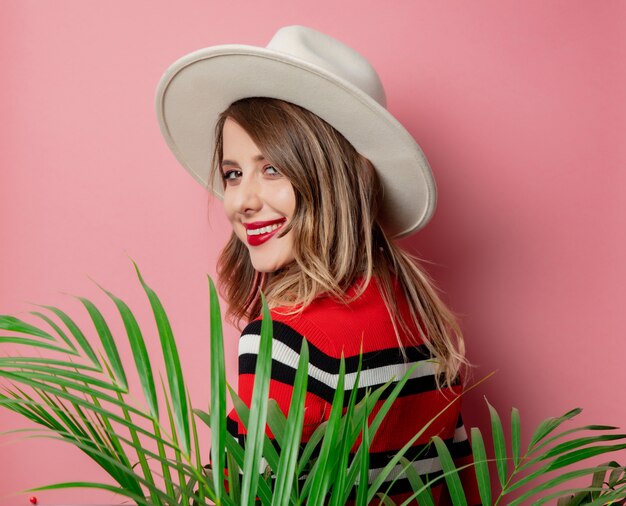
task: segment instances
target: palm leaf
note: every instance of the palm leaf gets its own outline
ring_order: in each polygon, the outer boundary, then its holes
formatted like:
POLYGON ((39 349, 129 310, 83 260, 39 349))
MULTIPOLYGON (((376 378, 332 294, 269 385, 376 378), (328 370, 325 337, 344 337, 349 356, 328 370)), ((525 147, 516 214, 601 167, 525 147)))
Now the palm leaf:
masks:
MULTIPOLYGON (((117 422, 124 423, 125 419, 115 413, 99 407, 81 397, 75 395, 63 390, 63 388, 76 390, 88 395, 92 395, 103 401, 110 403, 116 406, 127 410, 137 416, 150 420, 154 419, 149 413, 145 413, 129 404, 121 397, 116 398, 97 390, 87 387, 80 383, 68 380, 54 375, 35 373, 24 374, 19 372, 12 372, 0 369, 0 377, 4 377, 14 382, 24 384, 41 390, 56 396, 64 398, 83 407, 102 414, 117 422), (57 385, 62 388, 54 387, 57 385)), ((137 430, 149 436, 154 435, 150 432, 137 426, 137 430)), ((118 396, 121 392, 117 392, 118 396)))
MULTIPOLYGON (((203 470, 203 465, 201 459, 201 453, 202 451, 200 447, 198 434, 196 420, 192 412, 192 416, 190 417, 192 433, 192 437, 195 459, 194 465, 196 470, 203 470)), ((204 487, 199 487, 199 495, 202 503, 204 499, 204 487)), ((188 391, 187 393, 188 405, 192 406, 191 405, 191 401, 188 391)))
MULTIPOLYGON (((73 443, 77 447, 84 451, 86 449, 94 451, 100 459, 104 461, 108 467, 103 469, 107 470, 113 468, 131 477, 140 483, 150 492, 152 504, 161 504, 162 501, 166 505, 171 498, 165 493, 161 489, 152 477, 145 477, 134 471, 133 468, 125 465, 115 458, 103 453, 99 453, 89 446, 90 442, 81 438, 77 438, 73 443)), ((70 434, 58 432, 58 437, 53 435, 39 436, 51 439, 64 439, 68 436, 74 436, 70 434)), ((156 454, 146 451, 146 456, 152 456, 152 458, 159 458, 156 454)), ((57 487, 55 485, 51 485, 46 487, 41 487, 37 490, 49 489, 57 487)), ((126 491, 126 488, 120 484, 126 491)), ((99 486, 91 488, 100 488, 99 486)))
MULTIPOLYGON (((169 467, 166 463, 167 458, 167 453, 162 442, 157 441, 157 448, 163 476, 166 488, 168 494, 173 495, 173 486, 171 474, 169 467)), ((170 428, 172 432, 174 445, 178 447, 178 441, 176 435, 176 428, 172 413, 171 406, 162 378, 160 378, 161 382, 161 387, 163 391, 170 428)), ((153 421, 154 433, 160 440, 162 437, 161 430, 159 424, 153 421)), ((179 473, 179 482, 184 484, 184 475, 180 470, 180 466, 176 466, 179 473)), ((175 462, 180 462, 181 458, 181 452, 175 449, 175 462)), ((181 495, 184 495, 184 490, 181 495)))
POLYGON ((476 477, 480 497, 483 505, 491 505, 491 489, 490 476, 485 446, 482 434, 478 428, 473 427, 471 430, 471 443, 473 454, 476 477))
POLYGON ((102 314, 91 301, 83 297, 78 297, 88 312, 95 327, 117 381, 124 391, 128 391, 128 384, 124 368, 116 345, 111 332, 102 314))
POLYGON ((127 335, 144 395, 149 407, 149 413, 153 418, 158 419, 158 404, 152 369, 144 339, 136 319, 125 302, 110 292, 101 287, 102 290, 112 299, 118 310, 122 319, 127 335))
POLYGON ((519 410, 516 408, 512 408, 511 415, 511 440, 512 450, 513 464, 515 468, 519 465, 521 449, 521 423, 519 410))
MULTIPOLYGON (((278 468, 280 458, 278 452, 273 443, 268 436, 264 434, 262 453, 262 457, 266 459, 268 466, 275 472, 278 468)), ((251 416, 251 411, 242 400, 229 385, 227 385, 231 397, 233 401, 234 408, 236 413, 244 427, 249 427, 251 416)), ((268 411, 270 404, 268 399, 266 399, 268 411)))
POLYGON ((414 492, 414 497, 409 498, 402 504, 408 504, 416 498, 421 506, 435 506, 434 498, 429 487, 425 486, 425 485, 419 474, 413 466, 412 463, 403 457, 399 460, 402 464, 404 473, 409 481, 414 492))
POLYGON ((151 506, 149 502, 141 495, 138 495, 121 487, 94 482, 65 482, 28 489, 26 492, 35 492, 53 490, 76 488, 85 488, 106 490, 133 500, 139 505, 151 506))
MULTIPOLYGON (((357 490, 356 506, 367 506, 367 500, 369 477, 369 451, 363 450, 359 460, 359 466, 354 468, 359 471, 359 478, 357 490)), ((368 449, 370 446, 371 441, 367 417, 363 417, 362 424, 362 442, 361 447, 368 449)), ((367 391, 364 399, 366 407, 369 400, 369 395, 367 391)))
POLYGON ((587 425, 585 426, 581 426, 560 432, 553 436, 547 439, 544 439, 541 444, 535 445, 529 453, 529 455, 537 453, 540 450, 548 446, 552 443, 567 436, 578 432, 589 431, 597 432, 600 431, 609 431, 616 430, 620 427, 605 425, 587 425))
MULTIPOLYGON (((232 456, 235 460, 238 466, 243 469, 246 457, 246 452, 234 438, 225 438, 227 454, 232 456)), ((258 483, 257 495, 261 500, 263 504, 271 505, 272 491, 269 485, 263 480, 259 480, 258 483)), ((243 483, 241 484, 242 490, 242 497, 244 492, 243 483)), ((238 503, 243 505, 243 499, 238 503)))
POLYGON ((273 436, 278 447, 283 448, 286 446, 287 417, 283 413, 278 403, 275 399, 270 398, 268 399, 267 422, 268 426, 273 436))
POLYGON ((56 345, 51 344, 34 339, 20 337, 10 336, 0 336, 0 343, 13 343, 17 344, 30 346, 38 348, 46 349, 59 352, 71 354, 78 356, 79 354, 75 351, 71 351, 65 348, 60 347, 56 345))
POLYGON ((211 391, 210 425, 212 438, 211 455, 213 484, 216 495, 216 501, 220 501, 225 492, 224 487, 225 447, 226 429, 224 421, 226 417, 225 379, 223 337, 218 296, 213 282, 209 277, 210 311, 210 327, 211 391))
POLYGON ((98 358, 95 352, 83 333, 77 325, 64 311, 52 306, 41 306, 53 313, 63 322, 87 357, 98 370, 102 372, 102 367, 98 358))
POLYGON ((250 410, 250 418, 248 428, 248 437, 246 447, 246 452, 243 470, 242 497, 242 505, 253 506, 255 501, 258 486, 263 446, 264 442, 267 410, 267 400, 269 393, 269 388, 271 372, 272 342, 272 323, 265 299, 262 295, 263 313, 259 350, 250 410))
POLYGON ((529 453, 533 453, 536 448, 534 448, 537 444, 566 421, 571 419, 581 413, 583 409, 576 408, 569 411, 560 417, 556 418, 550 418, 542 422, 533 434, 529 447, 529 453))
MULTIPOLYGON (((145 477, 150 483, 154 482, 151 470, 147 461, 145 448, 141 443, 138 433, 137 427, 133 424, 129 410, 126 406, 122 406, 123 416, 130 434, 132 442, 132 446, 135 448, 136 452, 142 472, 145 477)), ((158 506, 161 502, 152 490, 151 492, 151 498, 158 506)), ((118 394, 120 402, 122 400, 122 395, 118 394)))
POLYGON ((491 425, 493 440, 493 444, 496 461, 497 474, 501 485, 504 486, 507 478, 507 465, 506 446, 502 424, 499 415, 493 406, 485 399, 489 409, 491 421, 491 425))
POLYGON ((320 444, 325 434, 327 426, 327 422, 322 422, 314 431, 302 450, 298 464, 297 471, 297 475, 299 476, 306 472, 306 468, 310 465, 313 454, 320 444))
POLYGON ((288 504, 291 496, 301 439, 305 407, 305 397, 307 388, 309 352, 307 343, 304 339, 301 346, 299 361, 295 378, 284 440, 276 474, 277 478, 271 505, 278 505, 288 504))
POLYGON ((56 323, 49 317, 43 313, 36 311, 32 311, 29 313, 40 319, 47 323, 56 333, 68 346, 72 351, 74 355, 78 355, 76 347, 72 341, 57 323, 56 323))
POLYGON ((37 357, 0 357, 0 367, 10 367, 19 368, 25 364, 41 364, 51 366, 56 366, 93 372, 98 372, 98 370, 91 366, 64 360, 53 359, 37 357))
MULTIPOLYGON (((114 430, 110 420, 107 416, 104 416, 100 413, 93 413, 99 416, 103 428, 112 448, 113 448, 115 453, 122 464, 128 467, 132 467, 127 455, 121 443, 122 443, 120 435, 114 430)), ((131 481, 131 490, 139 486, 133 478, 132 476, 128 476, 124 479, 131 481)), ((91 395, 90 397, 95 406, 101 409, 103 409, 97 397, 91 395)), ((107 369, 111 375, 111 373, 107 365, 107 369)))
POLYGON ((314 466, 314 471, 305 482, 305 488, 310 482, 310 496, 306 503, 312 506, 323 505, 326 500, 326 495, 329 489, 332 473, 335 472, 336 454, 331 453, 331 449, 335 448, 340 431, 344 396, 345 362, 342 354, 340 362, 340 366, 338 378, 325 435, 322 441, 319 456, 314 466))
POLYGON ((509 485, 505 492, 508 493, 528 484, 550 472, 561 469, 568 466, 596 456, 606 454, 625 449, 626 444, 621 445, 599 446, 580 449, 558 457, 535 471, 517 481, 509 485))
POLYGON ((56 340, 53 336, 46 332, 18 318, 8 315, 0 315, 0 329, 23 334, 39 337, 50 340, 56 340))
POLYGON ((602 435, 579 438, 575 440, 569 441, 559 444, 547 451, 539 457, 539 460, 545 460, 578 448, 599 442, 608 441, 612 441, 626 438, 626 434, 604 434, 602 435))
POLYGON ((240 468, 231 453, 227 453, 228 474, 228 478, 229 496, 236 504, 240 504, 241 494, 240 468))
MULTIPOLYGON (((97 387, 105 390, 126 393, 127 389, 117 385, 89 376, 84 373, 77 372, 62 368, 54 367, 52 365, 23 363, 13 365, 6 361, 3 366, 9 369, 14 367, 18 369, 17 374, 26 374, 31 377, 47 381, 56 382, 55 378, 62 378, 70 380, 75 380, 83 385, 90 385, 87 389, 97 387)), ((69 386, 77 384, 73 382, 66 382, 65 386, 69 386)))
POLYGON ((441 438, 435 435, 432 439, 437 451, 445 477, 451 499, 454 506, 467 506, 467 502, 459 476, 448 448, 441 438))
MULTIPOLYGON (((354 381, 345 414, 343 418, 340 439, 341 443, 338 448, 337 463, 337 471, 334 476, 336 478, 332 488, 331 506, 341 506, 343 504, 343 496, 352 489, 353 484, 347 480, 347 473, 348 465, 351 449, 356 441, 356 438, 352 439, 353 427, 353 415, 355 408, 360 376, 362 365, 362 353, 359 358, 356 375, 354 381)), ((356 420, 354 425, 359 422, 356 420)))
POLYGON ((145 282, 136 264, 133 262, 139 280, 149 300, 157 327, 163 353, 168 382, 173 413, 183 452, 188 456, 190 452, 190 438, 189 415, 184 378, 176 345, 169 320, 157 295, 145 282))
MULTIPOLYGON (((520 504, 524 504, 526 500, 540 492, 545 491, 576 478, 584 476, 592 475, 600 469, 597 465, 596 467, 588 468, 567 472, 544 482, 534 487, 509 503, 509 506, 516 506, 520 504)), ((558 491, 555 496, 556 497, 563 494, 563 491, 558 491)), ((584 490, 588 490, 588 488, 584 488, 584 490)), ((582 488, 577 491, 583 490, 582 488)), ((610 469, 607 466, 606 469, 610 469)))

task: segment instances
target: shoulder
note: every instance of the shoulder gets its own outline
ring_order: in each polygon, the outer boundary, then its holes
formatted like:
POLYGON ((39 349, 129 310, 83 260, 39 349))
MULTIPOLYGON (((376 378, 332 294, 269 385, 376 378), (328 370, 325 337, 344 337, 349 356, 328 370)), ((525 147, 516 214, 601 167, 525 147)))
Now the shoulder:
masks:
MULTIPOLYGON (((358 285, 353 286, 347 293, 348 303, 333 297, 319 297, 304 308, 282 307, 273 308, 270 313, 273 321, 274 340, 299 351, 302 339, 306 339, 309 345, 334 358, 357 356, 361 353, 378 353, 384 350, 397 352, 399 347, 399 337, 405 349, 415 345, 418 337, 417 329, 413 328, 407 333, 394 320, 383 298, 377 283, 373 280, 358 297, 352 297, 357 293, 358 285)), ((242 337, 260 335, 261 323, 260 318, 251 322, 244 330, 242 337)), ((402 313, 406 315, 406 302, 400 290, 394 295, 395 302, 402 313)), ((409 315, 405 320, 410 321, 409 315)))
MULTIPOLYGON (((308 312, 296 313, 285 308, 277 308, 270 311, 272 322, 273 348, 273 355, 276 359, 277 354, 285 356, 295 354, 299 354, 303 340, 307 341, 310 354, 325 356, 335 356, 335 347, 332 340, 325 330, 316 324, 315 318, 311 318, 308 312)), ((242 331, 239 346, 239 355, 247 353, 257 354, 263 321, 259 318, 250 322, 242 331)))
POLYGON ((292 312, 279 308, 272 312, 272 316, 289 325, 307 337, 319 336, 331 341, 338 359, 342 353, 346 356, 358 355, 359 353, 376 352, 387 349, 398 348, 400 343, 407 348, 419 343, 419 333, 416 326, 411 325, 412 320, 404 292, 397 286, 393 286, 391 297, 398 313, 392 314, 387 304, 377 281, 373 279, 362 291, 359 281, 346 292, 347 303, 332 297, 319 297, 300 312, 291 316, 292 312), (397 323, 402 320, 408 324, 405 329, 397 323))

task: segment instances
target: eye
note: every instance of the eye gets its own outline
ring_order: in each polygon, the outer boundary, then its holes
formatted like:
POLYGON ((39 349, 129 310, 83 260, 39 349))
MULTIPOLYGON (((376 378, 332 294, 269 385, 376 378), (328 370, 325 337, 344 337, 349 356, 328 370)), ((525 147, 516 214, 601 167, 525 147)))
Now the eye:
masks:
POLYGON ((279 176, 282 174, 273 166, 269 165, 269 166, 264 167, 264 173, 269 176, 279 176))
POLYGON ((232 184, 238 180, 241 176, 242 175, 240 170, 231 169, 229 170, 225 170, 222 175, 223 180, 228 184, 232 184))

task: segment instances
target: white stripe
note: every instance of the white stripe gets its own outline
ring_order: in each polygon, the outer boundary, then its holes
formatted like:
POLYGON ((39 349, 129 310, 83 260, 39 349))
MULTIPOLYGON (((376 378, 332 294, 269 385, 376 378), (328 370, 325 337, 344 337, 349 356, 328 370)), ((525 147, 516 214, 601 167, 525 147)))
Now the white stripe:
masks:
POLYGON ((453 443, 457 443, 462 442, 468 439, 467 437, 467 433, 465 428, 463 424, 462 426, 456 428, 453 440, 453 443))
MULTIPOLYGON (((417 473, 421 476, 434 473, 443 470, 438 456, 433 458, 423 459, 412 462, 411 465, 417 473)), ((405 477, 405 472, 404 465, 399 464, 394 467, 383 481, 385 483, 395 480, 398 476, 405 477)), ((371 484, 382 472, 384 468, 377 468, 375 469, 370 469, 368 473, 368 483, 371 484)), ((260 474, 265 474, 269 468, 269 466, 265 458, 261 458, 260 474)), ((301 475, 298 480, 304 480, 308 475, 301 475)), ((355 483, 358 484, 361 478, 357 475, 355 483)), ((277 476, 271 472, 271 476, 274 480, 277 476)), ((242 469, 239 469, 239 474, 243 475, 242 469)))
MULTIPOLYGON (((392 379, 400 380, 413 364, 419 364, 409 377, 416 378, 434 375, 436 371, 436 365, 433 360, 423 360, 423 361, 395 364, 361 371, 359 386, 364 387, 383 384, 392 379)), ((272 359, 297 370, 299 354, 282 342, 274 340, 272 344, 272 359)), ((239 355, 248 354, 258 355, 260 340, 259 334, 243 334, 239 342, 239 355)), ((309 363, 308 376, 318 380, 333 389, 337 387, 339 375, 326 372, 309 363)), ((345 390, 351 390, 356 380, 356 372, 345 374, 345 390)))
MULTIPOLYGON (((424 475, 434 473, 442 470, 441 464, 438 457, 433 457, 412 462, 411 465, 419 475, 424 475)), ((396 465, 390 472, 384 481, 384 483, 393 481, 395 479, 399 476, 404 477, 405 473, 403 465, 396 465)), ((375 469, 369 469, 368 478, 370 484, 380 475, 384 468, 377 468, 375 469)), ((358 476, 356 482, 360 482, 358 476)))

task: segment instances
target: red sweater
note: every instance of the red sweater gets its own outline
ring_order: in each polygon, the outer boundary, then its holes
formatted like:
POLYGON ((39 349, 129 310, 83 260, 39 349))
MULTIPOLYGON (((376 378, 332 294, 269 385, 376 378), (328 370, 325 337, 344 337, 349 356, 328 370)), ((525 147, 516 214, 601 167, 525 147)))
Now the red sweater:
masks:
MULTIPOLYGON (((331 298, 319 298, 297 315, 285 315, 285 308, 277 308, 271 311, 274 326, 273 355, 270 395, 287 415, 302 340, 307 339, 310 354, 303 437, 305 443, 318 425, 328 419, 338 376, 340 359, 343 351, 346 366, 345 395, 346 403, 353 388, 361 347, 363 352, 362 367, 357 400, 361 399, 367 387, 374 390, 393 378, 400 380, 412 363, 420 363, 385 418, 370 446, 370 483, 395 453, 451 400, 461 392, 461 385, 437 390, 434 373, 436 369, 424 344, 416 346, 399 330, 408 360, 402 356, 390 317, 376 284, 372 281, 361 297, 349 304, 343 304, 331 298)), ((432 436, 439 435, 447 444, 458 466, 471 461, 471 451, 460 415, 460 403, 458 400, 436 420, 405 456, 409 461, 419 455, 413 465, 423 478, 440 476, 441 468, 434 446, 422 451, 432 436)), ((250 404, 260 337, 261 320, 254 320, 243 330, 239 344, 239 395, 246 404, 250 404)), ((410 495, 411 488, 407 478, 399 478, 391 488, 390 497, 399 504, 410 495)), ((473 473, 462 473, 469 504, 480 504, 473 473)), ((245 430, 233 410, 229 415, 229 431, 241 440, 245 430)), ((395 299, 406 321, 410 321, 406 300, 399 290, 395 299)), ((447 504, 443 486, 433 488, 436 504, 447 504)), ((419 336, 414 327, 412 336, 419 336)), ((384 403, 385 393, 378 403, 384 403)))

